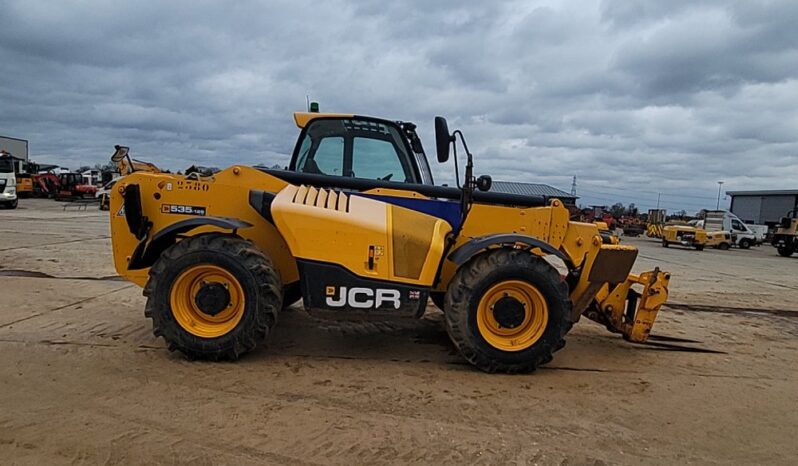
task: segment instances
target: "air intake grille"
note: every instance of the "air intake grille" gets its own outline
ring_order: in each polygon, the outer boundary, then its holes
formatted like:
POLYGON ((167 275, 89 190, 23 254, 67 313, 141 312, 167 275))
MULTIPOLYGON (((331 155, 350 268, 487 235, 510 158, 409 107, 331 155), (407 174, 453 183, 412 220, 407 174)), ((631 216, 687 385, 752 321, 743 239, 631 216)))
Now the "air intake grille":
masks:
POLYGON ((345 212, 349 212, 349 196, 340 191, 324 189, 320 189, 310 186, 301 185, 297 190, 293 198, 293 203, 345 212))

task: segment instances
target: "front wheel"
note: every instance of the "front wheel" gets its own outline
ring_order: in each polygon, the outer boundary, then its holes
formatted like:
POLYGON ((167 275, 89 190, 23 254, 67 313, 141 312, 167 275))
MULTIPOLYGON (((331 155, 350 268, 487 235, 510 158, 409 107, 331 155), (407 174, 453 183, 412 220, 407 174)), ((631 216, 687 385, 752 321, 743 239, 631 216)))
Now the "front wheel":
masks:
POLYGON ((752 243, 748 238, 744 238, 740 240, 738 244, 739 248, 744 249, 748 249, 751 247, 752 243))
POLYGON ((718 247, 718 249, 722 250, 726 250, 730 249, 730 247, 729 243, 721 243, 718 247))
POLYGON ((154 336, 164 336, 170 351, 178 350, 190 358, 217 360, 235 360, 241 355, 254 349, 268 334, 275 323, 283 299, 279 274, 268 257, 250 242, 233 236, 220 234, 205 234, 184 239, 166 250, 152 268, 144 293, 148 298, 144 314, 152 319, 154 336))
POLYGON ((780 256, 785 257, 790 257, 794 252, 794 247, 792 246, 785 246, 783 247, 778 247, 778 252, 780 256))
POLYGON ((550 361, 554 352, 565 346, 564 337, 571 327, 571 304, 568 294, 568 287, 555 268, 539 257, 522 250, 501 249, 482 253, 460 268, 449 285, 444 304, 447 333, 465 359, 483 371, 515 373, 529 372, 550 361))

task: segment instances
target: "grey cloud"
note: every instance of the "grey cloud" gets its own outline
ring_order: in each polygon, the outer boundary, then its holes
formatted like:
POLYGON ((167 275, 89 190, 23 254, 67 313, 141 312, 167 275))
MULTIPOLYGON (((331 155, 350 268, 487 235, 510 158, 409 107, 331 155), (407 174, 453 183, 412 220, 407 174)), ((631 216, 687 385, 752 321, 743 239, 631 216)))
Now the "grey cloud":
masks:
MULTIPOLYGON (((297 134, 290 113, 304 108, 306 94, 321 102, 323 110, 351 112, 415 121, 429 149, 432 145, 432 117, 442 113, 465 132, 476 159, 477 171, 499 179, 546 182, 568 190, 572 176, 577 174, 584 203, 606 203, 607 198, 647 205, 662 191, 668 207, 694 209, 712 201, 721 178, 729 189, 786 188, 785 174, 796 172, 798 152, 798 66, 798 6, 794 2, 636 1, 378 2, 204 2, 45 2, 0 0, 4 20, 0 35, 0 133, 30 139, 34 159, 72 166, 106 161, 113 143, 130 144, 135 155, 171 169, 183 169, 193 163, 222 166, 234 163, 286 164, 297 134)), ((452 166, 433 166, 438 181, 452 183, 452 166)))

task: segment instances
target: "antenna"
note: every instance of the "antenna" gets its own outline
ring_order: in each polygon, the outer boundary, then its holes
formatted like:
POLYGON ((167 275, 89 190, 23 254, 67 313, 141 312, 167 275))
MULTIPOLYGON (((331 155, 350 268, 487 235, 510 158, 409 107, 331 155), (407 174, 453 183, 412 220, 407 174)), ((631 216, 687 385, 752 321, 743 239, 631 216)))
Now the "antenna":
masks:
POLYGON ((306 111, 310 112, 310 103, 309 96, 310 95, 306 94, 306 111))

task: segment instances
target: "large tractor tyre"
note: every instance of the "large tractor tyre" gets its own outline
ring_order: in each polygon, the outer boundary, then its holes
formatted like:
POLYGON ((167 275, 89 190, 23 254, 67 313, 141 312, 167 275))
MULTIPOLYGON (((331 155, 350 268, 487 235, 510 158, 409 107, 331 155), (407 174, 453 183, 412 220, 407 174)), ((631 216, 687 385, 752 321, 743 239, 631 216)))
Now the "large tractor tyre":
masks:
POLYGON ((152 319, 154 336, 164 336, 170 351, 178 350, 191 359, 233 360, 254 349, 259 342, 263 341, 273 327, 282 304, 282 286, 279 274, 268 257, 250 242, 233 236, 212 233, 187 238, 168 248, 150 270, 150 276, 144 291, 148 298, 144 315, 152 319))
POLYGON ((783 257, 790 257, 794 252, 794 248, 791 244, 791 246, 782 247, 778 247, 777 250, 778 250, 778 254, 783 257))
POLYGON ((738 243, 738 247, 742 249, 749 249, 752 245, 752 243, 750 239, 746 238, 742 238, 738 243))
POLYGON ((522 250, 499 249, 480 254, 460 268, 450 283, 445 298, 445 319, 448 334, 464 358, 483 371, 490 372, 522 373, 532 371, 551 360, 553 353, 565 346, 564 337, 571 327, 571 304, 568 294, 568 287, 555 268, 539 257, 522 250))

